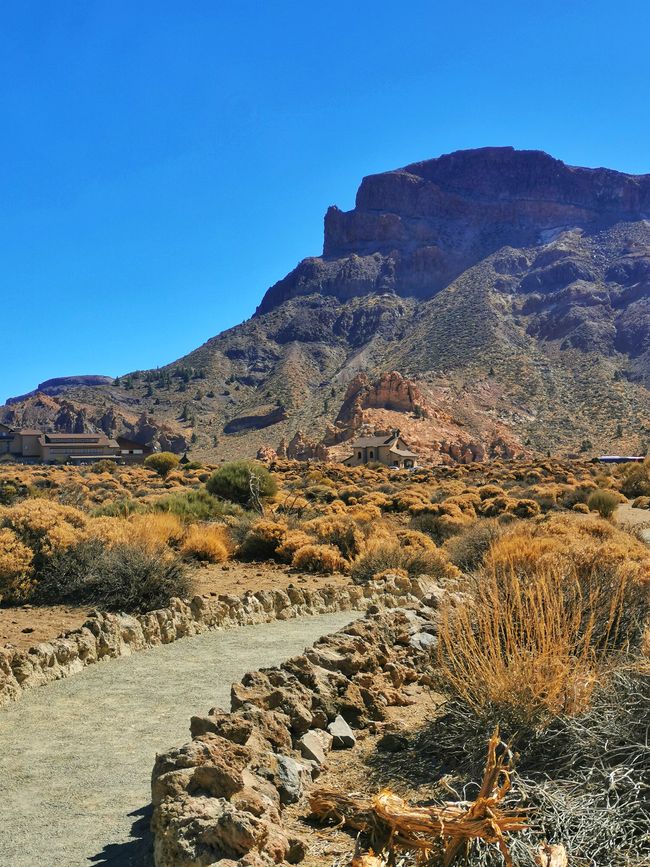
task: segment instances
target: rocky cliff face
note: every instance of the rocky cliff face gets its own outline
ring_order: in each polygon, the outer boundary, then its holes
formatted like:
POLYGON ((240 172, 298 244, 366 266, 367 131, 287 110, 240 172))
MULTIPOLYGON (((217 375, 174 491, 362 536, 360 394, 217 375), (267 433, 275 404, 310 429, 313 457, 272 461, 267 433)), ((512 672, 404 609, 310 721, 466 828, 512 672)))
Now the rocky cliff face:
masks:
POLYGON ((531 247, 543 242, 548 235, 569 229, 597 229, 620 222, 634 222, 650 217, 650 175, 634 176, 609 170, 570 167, 540 151, 517 151, 511 148, 488 148, 458 152, 365 178, 358 191, 355 208, 347 213, 331 206, 326 215, 323 257, 305 259, 296 269, 267 292, 257 312, 264 313, 288 299, 317 292, 344 300, 363 294, 389 292, 406 297, 427 298, 444 288, 458 275, 502 247, 531 247))
MULTIPOLYGON (((266 293, 255 316, 160 370, 134 372, 110 384, 62 383, 57 407, 38 413, 56 429, 94 425, 114 431, 124 417, 144 437, 168 430, 192 445, 192 456, 209 460, 251 456, 266 446, 303 457, 318 457, 326 443, 335 453, 359 426, 400 427, 418 452, 437 460, 470 461, 523 452, 642 451, 650 442, 650 176, 568 166, 541 152, 489 148, 452 154, 363 179, 353 211, 327 211, 323 256, 306 259, 266 293)), ((0 420, 35 415, 29 399, 0 411, 0 420)))

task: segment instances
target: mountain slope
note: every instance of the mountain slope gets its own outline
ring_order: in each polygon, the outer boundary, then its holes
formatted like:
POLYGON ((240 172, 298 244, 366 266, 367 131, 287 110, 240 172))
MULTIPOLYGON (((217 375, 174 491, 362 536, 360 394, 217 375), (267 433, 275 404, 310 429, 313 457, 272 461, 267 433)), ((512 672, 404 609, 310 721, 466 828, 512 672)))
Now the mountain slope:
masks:
MULTIPOLYGON (((650 175, 632 176, 608 170, 569 167, 541 152, 489 148, 457 153, 367 178, 361 183, 355 208, 347 214, 331 207, 325 219, 324 255, 303 260, 288 276, 267 291, 253 319, 220 334, 190 354, 160 370, 131 374, 110 385, 73 384, 53 398, 86 407, 86 424, 97 426, 105 416, 149 417, 140 438, 162 428, 184 437, 198 457, 224 458, 254 454, 261 445, 276 445, 300 429, 308 436, 336 444, 352 432, 348 424, 331 429, 356 375, 366 373, 370 382, 393 370, 417 384, 427 411, 368 407, 354 422, 407 427, 428 456, 459 454, 454 442, 480 456, 526 449, 576 452, 587 439, 594 449, 612 451, 640 450, 650 432, 650 175)), ((0 419, 19 424, 29 406, 20 401, 0 410, 0 419)))

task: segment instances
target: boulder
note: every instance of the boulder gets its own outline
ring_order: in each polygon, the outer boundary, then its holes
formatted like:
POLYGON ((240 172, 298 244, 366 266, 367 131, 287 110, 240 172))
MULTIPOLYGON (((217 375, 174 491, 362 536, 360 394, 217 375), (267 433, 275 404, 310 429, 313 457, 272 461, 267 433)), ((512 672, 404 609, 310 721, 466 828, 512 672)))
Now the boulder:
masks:
POLYGON ((346 749, 354 747, 356 743, 356 738, 352 730, 343 717, 339 713, 336 717, 333 722, 328 725, 328 730, 333 739, 332 746, 335 749, 346 749))

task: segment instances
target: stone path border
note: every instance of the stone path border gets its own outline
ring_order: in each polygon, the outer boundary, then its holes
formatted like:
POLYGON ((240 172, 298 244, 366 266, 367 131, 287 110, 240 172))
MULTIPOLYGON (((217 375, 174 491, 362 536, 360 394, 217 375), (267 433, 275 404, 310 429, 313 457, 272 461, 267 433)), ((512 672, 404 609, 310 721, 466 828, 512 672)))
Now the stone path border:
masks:
POLYGON ((69 631, 53 641, 40 643, 23 652, 12 648, 0 648, 0 706, 18 699, 24 690, 38 687, 81 671, 85 666, 177 640, 183 637, 197 635, 212 629, 224 629, 304 616, 350 610, 365 610, 370 604, 379 603, 388 607, 397 607, 406 596, 423 597, 425 590, 420 580, 391 576, 380 583, 370 583, 362 587, 351 585, 347 587, 331 586, 310 590, 291 586, 284 590, 248 592, 242 596, 224 595, 216 597, 196 596, 188 602, 175 598, 170 601, 169 607, 135 615, 102 613, 98 612, 89 618, 80 628, 69 631))

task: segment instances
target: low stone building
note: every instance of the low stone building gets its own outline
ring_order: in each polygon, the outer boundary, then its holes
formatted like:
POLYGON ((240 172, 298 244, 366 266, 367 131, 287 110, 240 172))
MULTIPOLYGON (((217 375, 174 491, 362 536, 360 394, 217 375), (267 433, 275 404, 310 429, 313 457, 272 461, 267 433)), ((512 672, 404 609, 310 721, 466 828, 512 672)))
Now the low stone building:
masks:
POLYGON ((342 462, 347 466, 356 466, 378 462, 390 467, 407 469, 415 466, 417 462, 417 455, 411 451, 407 444, 401 436, 400 431, 396 430, 387 436, 380 436, 360 437, 351 443, 353 453, 342 462))
POLYGON ((121 460, 122 450, 116 441, 101 433, 73 434, 51 433, 28 429, 13 429, 5 425, 0 425, 0 456, 5 455, 12 459, 25 462, 50 464, 61 463, 90 463, 100 460, 121 460))

